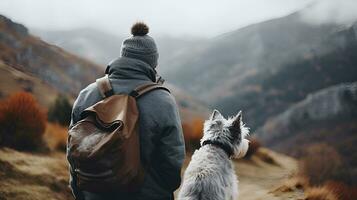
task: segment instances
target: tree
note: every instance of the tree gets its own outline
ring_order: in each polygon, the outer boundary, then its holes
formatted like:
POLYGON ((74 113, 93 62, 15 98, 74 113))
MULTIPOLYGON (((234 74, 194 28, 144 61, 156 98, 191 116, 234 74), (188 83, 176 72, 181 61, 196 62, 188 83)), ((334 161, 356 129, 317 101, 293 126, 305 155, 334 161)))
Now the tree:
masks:
POLYGON ((49 121, 58 123, 64 126, 68 126, 70 122, 71 118, 71 114, 72 106, 67 97, 63 95, 58 95, 54 103, 50 106, 48 114, 48 117, 49 121))
POLYGON ((1 101, 0 106, 0 146, 6 146, 20 150, 36 150, 44 147, 44 143, 42 137, 45 131, 46 125, 46 117, 45 113, 39 106, 37 102, 33 96, 29 93, 25 92, 19 92, 12 95, 6 99, 1 101))

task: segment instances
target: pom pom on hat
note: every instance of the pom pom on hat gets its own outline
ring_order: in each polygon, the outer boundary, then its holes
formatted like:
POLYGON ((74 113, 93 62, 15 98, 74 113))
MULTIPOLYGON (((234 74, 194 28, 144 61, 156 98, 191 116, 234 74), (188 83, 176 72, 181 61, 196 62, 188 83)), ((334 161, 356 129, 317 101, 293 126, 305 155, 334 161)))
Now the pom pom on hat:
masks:
POLYGON ((138 22, 134 24, 131 29, 131 32, 133 36, 142 36, 146 35, 149 31, 149 27, 144 23, 142 22, 138 22))

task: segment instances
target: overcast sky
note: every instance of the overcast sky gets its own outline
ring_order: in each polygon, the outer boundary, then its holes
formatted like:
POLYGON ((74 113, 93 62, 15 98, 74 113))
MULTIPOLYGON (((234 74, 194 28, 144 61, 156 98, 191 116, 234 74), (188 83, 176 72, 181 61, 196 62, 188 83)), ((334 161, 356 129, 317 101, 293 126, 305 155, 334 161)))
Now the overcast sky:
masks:
POLYGON ((199 36, 210 37, 230 31, 246 25, 285 15, 305 7, 312 2, 321 2, 326 8, 322 6, 316 8, 314 12, 307 16, 307 19, 316 18, 316 13, 319 13, 317 17, 331 18, 330 14, 325 11, 329 9, 334 9, 343 3, 343 5, 339 12, 333 16, 344 15, 341 18, 347 17, 354 18, 357 13, 357 0, 174 0, 66 0, 0 0, 0 13, 31 28, 32 27, 48 30, 58 30, 85 27, 90 27, 99 29, 119 35, 129 34, 129 29, 132 23, 139 20, 144 21, 150 26, 152 35, 160 35, 165 34, 175 36, 199 36), (349 11, 345 13, 346 8, 349 11))

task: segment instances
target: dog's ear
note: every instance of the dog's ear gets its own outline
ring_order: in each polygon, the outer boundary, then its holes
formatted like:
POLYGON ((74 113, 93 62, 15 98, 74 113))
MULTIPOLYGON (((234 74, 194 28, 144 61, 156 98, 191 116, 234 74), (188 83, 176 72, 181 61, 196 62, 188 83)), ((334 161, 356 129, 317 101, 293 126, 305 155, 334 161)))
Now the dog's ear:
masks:
POLYGON ((215 109, 211 115, 210 118, 210 120, 221 119, 223 119, 223 117, 219 111, 215 109))
POLYGON ((242 122, 242 111, 239 111, 237 115, 233 118, 232 127, 237 128, 235 129, 240 129, 242 122))

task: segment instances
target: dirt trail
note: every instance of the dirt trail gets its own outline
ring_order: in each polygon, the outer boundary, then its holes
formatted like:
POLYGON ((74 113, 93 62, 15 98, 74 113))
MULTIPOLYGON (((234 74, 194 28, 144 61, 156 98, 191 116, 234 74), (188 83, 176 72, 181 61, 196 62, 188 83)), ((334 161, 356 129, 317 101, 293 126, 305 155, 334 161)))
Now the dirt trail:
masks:
POLYGON ((276 200, 299 199, 303 199, 304 194, 303 191, 296 190, 296 191, 279 192, 273 191, 279 187, 296 172, 297 168, 297 164, 296 160, 286 156, 274 152, 267 149, 261 149, 259 153, 261 156, 253 156, 252 161, 242 161, 236 162, 236 171, 238 175, 239 179, 239 199, 250 200, 276 200), (263 161, 270 156, 272 160, 268 159, 267 161, 263 161), (274 163, 269 163, 273 161, 274 163))
MULTIPOLYGON (((24 153, 3 147, 0 151, 0 200, 4 199, 29 200, 47 200, 49 199, 60 200, 72 199, 67 184, 68 176, 64 153, 36 154, 24 153)), ((272 200, 303 199, 303 191, 271 192, 282 185, 283 181, 287 179, 296 171, 297 165, 296 161, 289 157, 262 148, 257 156, 253 156, 252 160, 248 161, 242 160, 235 162, 237 172, 239 177, 240 199, 245 200, 272 200)), ((189 162, 189 158, 187 158, 185 165, 189 162)))

